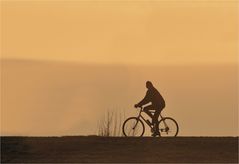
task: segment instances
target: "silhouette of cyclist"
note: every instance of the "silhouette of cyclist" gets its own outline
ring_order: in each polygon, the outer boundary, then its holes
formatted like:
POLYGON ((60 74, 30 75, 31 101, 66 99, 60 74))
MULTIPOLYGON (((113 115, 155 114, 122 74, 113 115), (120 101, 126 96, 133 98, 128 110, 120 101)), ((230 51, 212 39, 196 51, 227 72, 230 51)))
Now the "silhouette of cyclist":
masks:
POLYGON ((143 108, 144 112, 148 114, 152 119, 152 124, 153 124, 155 129, 153 134, 151 135, 154 136, 160 135, 158 124, 158 118, 161 112, 165 106, 165 102, 163 98, 157 89, 153 86, 152 82, 148 81, 146 83, 146 88, 148 89, 144 98, 139 103, 135 104, 135 108, 144 106, 145 105, 151 102, 151 104, 143 108), (151 110, 155 110, 155 111, 154 115, 149 111, 151 110))

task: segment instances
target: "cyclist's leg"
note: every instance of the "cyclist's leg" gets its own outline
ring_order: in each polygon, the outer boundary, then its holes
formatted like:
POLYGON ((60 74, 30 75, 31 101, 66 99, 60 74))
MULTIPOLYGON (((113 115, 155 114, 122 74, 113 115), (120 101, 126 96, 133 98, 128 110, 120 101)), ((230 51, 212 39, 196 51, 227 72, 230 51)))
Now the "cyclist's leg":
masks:
POLYGON ((159 129, 158 118, 161 112, 165 107, 165 104, 163 104, 158 107, 154 109, 156 109, 153 120, 154 121, 154 125, 156 125, 155 128, 156 132, 159 132, 159 129))
POLYGON ((156 109, 152 106, 154 105, 151 105, 144 107, 143 111, 153 119, 153 116, 151 112, 150 111, 150 110, 154 110, 156 109))
POLYGON ((154 122, 156 132, 160 132, 159 131, 158 118, 162 110, 163 109, 158 109, 154 111, 156 112, 155 113, 153 117, 153 124, 154 122))
POLYGON ((165 104, 161 104, 163 105, 157 106, 154 107, 155 111, 153 118, 153 121, 152 121, 154 125, 154 133, 151 135, 155 137, 155 136, 159 135, 160 136, 159 126, 158 122, 158 118, 161 112, 165 106, 165 104))

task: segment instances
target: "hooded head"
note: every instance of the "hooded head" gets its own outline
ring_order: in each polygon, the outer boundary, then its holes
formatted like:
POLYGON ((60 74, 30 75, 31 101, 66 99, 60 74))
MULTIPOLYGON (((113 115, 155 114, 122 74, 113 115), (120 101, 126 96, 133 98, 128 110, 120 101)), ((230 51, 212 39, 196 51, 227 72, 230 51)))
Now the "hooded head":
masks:
POLYGON ((153 88, 153 86, 152 82, 148 81, 146 83, 146 88, 149 89, 153 88))

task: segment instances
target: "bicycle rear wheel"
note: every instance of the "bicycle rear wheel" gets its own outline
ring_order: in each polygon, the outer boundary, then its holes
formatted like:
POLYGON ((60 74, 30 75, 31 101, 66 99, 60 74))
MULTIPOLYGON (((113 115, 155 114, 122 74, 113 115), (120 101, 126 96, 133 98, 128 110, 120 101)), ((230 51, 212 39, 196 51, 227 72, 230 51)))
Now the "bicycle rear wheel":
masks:
POLYGON ((131 117, 129 118, 124 122, 122 127, 123 133, 126 137, 139 137, 143 136, 145 129, 143 122, 138 118, 136 117, 131 117))
POLYGON ((177 123, 174 119, 169 117, 166 117, 162 119, 159 122, 159 130, 162 137, 176 137, 179 131, 179 127, 177 123))

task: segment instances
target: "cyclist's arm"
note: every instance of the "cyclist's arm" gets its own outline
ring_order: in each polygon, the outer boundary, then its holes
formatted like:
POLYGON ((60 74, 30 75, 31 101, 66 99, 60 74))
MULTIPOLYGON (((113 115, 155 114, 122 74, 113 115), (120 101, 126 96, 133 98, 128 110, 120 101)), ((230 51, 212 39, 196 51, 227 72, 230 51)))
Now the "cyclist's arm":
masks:
POLYGON ((140 101, 137 105, 137 106, 141 107, 146 104, 150 102, 150 96, 149 91, 147 91, 145 97, 144 96, 143 100, 140 101))

